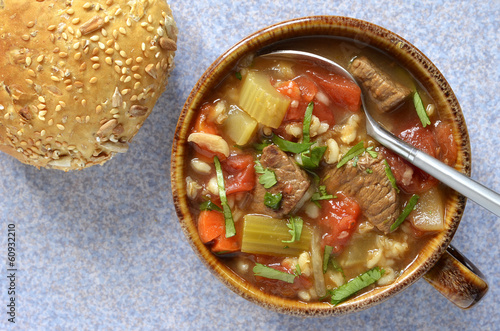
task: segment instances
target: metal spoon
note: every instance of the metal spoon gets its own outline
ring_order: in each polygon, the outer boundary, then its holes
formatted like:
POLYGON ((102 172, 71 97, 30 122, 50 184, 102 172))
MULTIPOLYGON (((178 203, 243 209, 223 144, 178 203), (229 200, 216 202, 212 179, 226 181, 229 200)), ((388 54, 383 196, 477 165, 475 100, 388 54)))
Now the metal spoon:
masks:
MULTIPOLYGON (((424 170, 429 174, 448 186, 469 198, 500 217, 500 194, 486 187, 463 174, 451 167, 406 143, 384 128, 379 123, 375 121, 366 108, 363 93, 361 96, 363 110, 366 116, 366 127, 367 133, 381 144, 393 151, 412 164, 419 168, 424 170)), ((305 60, 320 63, 334 73, 341 75, 351 80, 361 88, 352 75, 345 69, 334 61, 312 53, 292 50, 281 50, 259 55, 260 57, 305 60)))

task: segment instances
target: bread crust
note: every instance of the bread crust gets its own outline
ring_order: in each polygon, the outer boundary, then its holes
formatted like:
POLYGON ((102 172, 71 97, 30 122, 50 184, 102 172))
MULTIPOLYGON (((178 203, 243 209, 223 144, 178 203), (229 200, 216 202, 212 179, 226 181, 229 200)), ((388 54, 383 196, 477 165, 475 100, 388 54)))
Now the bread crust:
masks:
POLYGON ((116 154, 127 150, 129 142, 142 125, 167 85, 169 75, 172 69, 177 40, 177 28, 168 4, 163 0, 101 0, 97 1, 25 0, 0 1, 0 149, 27 164, 64 170, 82 169, 97 164, 102 164, 116 154))

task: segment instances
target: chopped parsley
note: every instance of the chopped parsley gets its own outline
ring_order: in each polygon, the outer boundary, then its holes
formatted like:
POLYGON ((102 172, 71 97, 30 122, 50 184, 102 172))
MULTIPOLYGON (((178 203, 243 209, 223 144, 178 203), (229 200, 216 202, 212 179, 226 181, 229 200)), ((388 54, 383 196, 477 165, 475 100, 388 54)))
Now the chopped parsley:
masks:
POLYGON ((397 185, 396 180, 388 163, 387 160, 384 160, 385 166, 385 172, 387 177, 391 183, 392 186, 399 194, 400 190, 397 185))
POLYGON ((275 185, 277 182, 275 172, 267 168, 264 169, 262 165, 261 165, 259 161, 255 161, 255 167, 254 165, 255 170, 258 174, 262 174, 259 177, 259 183, 263 185, 266 189, 270 188, 275 185))
POLYGON ((301 269, 299 264, 296 264, 295 275, 297 276, 301 276, 301 269))
POLYGON ((238 80, 242 80, 242 76, 240 72, 236 71, 238 72, 235 72, 235 76, 238 80))
POLYGON ((366 171, 366 173, 371 174, 373 173, 373 170, 369 168, 367 168, 366 171))
POLYGON ((273 134, 272 140, 282 151, 289 152, 297 154, 307 151, 314 143, 310 142, 297 143, 288 141, 279 137, 280 136, 274 135, 273 134))
POLYGON ((327 148, 326 146, 318 146, 313 148, 302 153, 301 154, 302 166, 305 168, 310 169, 314 169, 318 168, 320 163, 327 148))
POLYGON ((391 232, 398 228, 404 221, 413 210, 415 207, 418 201, 419 197, 418 195, 414 194, 409 200, 406 205, 402 212, 393 224, 391 225, 390 230, 391 232))
POLYGON ((311 201, 317 203, 315 204, 319 205, 318 201, 323 200, 328 200, 336 198, 337 197, 330 194, 327 194, 326 190, 326 186, 322 185, 318 187, 318 191, 315 192, 311 197, 311 201))
POLYGON ((280 208, 282 197, 282 193, 280 192, 273 194, 270 192, 266 192, 264 198, 264 205, 272 209, 277 210, 280 208))
POLYGON ((312 119, 312 114, 314 106, 314 103, 311 101, 308 105, 305 112, 304 116, 303 127, 303 142, 308 143, 310 142, 310 127, 312 119))
POLYGON ((381 278, 385 271, 378 267, 374 267, 376 268, 371 269, 351 280, 345 284, 335 289, 331 293, 331 302, 333 305, 337 305, 350 297, 355 294, 359 291, 373 284, 381 278))
POLYGON ((378 154, 377 152, 373 150, 373 146, 367 147, 365 151, 373 158, 377 158, 378 154))
POLYGON ((300 240, 302 230, 303 226, 303 221, 300 217, 296 216, 291 216, 288 221, 287 226, 290 230, 289 231, 292 237, 290 240, 282 240, 283 243, 292 243, 300 240))
POLYGON ((222 207, 225 220, 225 234, 226 238, 233 237, 236 233, 234 222, 231 210, 228 204, 226 194, 223 174, 220 162, 217 156, 214 157, 214 162, 216 173, 217 184, 222 207))
POLYGON ((363 141, 361 141, 350 149, 347 152, 337 164, 337 168, 341 167, 349 161, 362 154, 365 150, 363 141))
POLYGON ((253 269, 255 276, 258 276, 270 279, 274 279, 284 281, 288 283, 293 284, 296 276, 295 274, 291 274, 277 270, 259 263, 256 263, 255 267, 253 269))
POLYGON ((207 211, 205 210, 212 211, 218 211, 222 212, 222 209, 217 205, 210 200, 207 200, 202 203, 201 203, 199 208, 200 208, 201 211, 207 211))
POLYGON ((325 246, 324 250, 323 263, 323 274, 325 274, 327 270, 330 258, 333 248, 332 246, 326 245, 325 246))
POLYGON ((423 103, 419 94, 416 90, 413 96, 413 97, 413 99, 414 105, 418 116, 421 122, 423 127, 425 128, 426 126, 431 124, 431 122, 424 107, 423 103))

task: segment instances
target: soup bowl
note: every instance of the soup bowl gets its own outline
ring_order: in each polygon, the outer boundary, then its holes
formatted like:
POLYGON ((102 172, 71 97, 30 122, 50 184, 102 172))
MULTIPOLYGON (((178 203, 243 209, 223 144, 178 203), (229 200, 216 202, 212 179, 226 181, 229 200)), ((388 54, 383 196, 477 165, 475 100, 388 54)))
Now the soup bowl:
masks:
MULTIPOLYGON (((458 102, 451 88, 443 76, 431 61, 414 46, 398 35, 379 26, 353 18, 330 16, 316 16, 296 19, 269 26, 245 38, 220 56, 205 72, 194 87, 187 100, 179 117, 172 149, 171 176, 173 198, 182 229, 194 251, 210 271, 231 290, 248 300, 271 310, 288 314, 304 316, 321 316, 338 315, 365 309, 388 299, 423 277, 451 301, 461 308, 469 308, 481 299, 487 291, 488 286, 481 272, 468 260, 450 245, 465 208, 467 198, 449 189, 445 202, 444 230, 435 235, 420 251, 415 258, 390 285, 380 286, 335 305, 325 302, 307 302, 279 297, 262 291, 256 286, 247 282, 233 271, 202 242, 198 234, 197 223, 187 197, 186 178, 188 136, 195 120, 197 111, 216 86, 240 63, 253 54, 274 49, 291 47, 297 38, 309 38, 323 36, 348 39, 360 47, 372 47, 388 55, 402 66, 419 82, 432 98, 443 117, 449 119, 452 124, 452 133, 458 150, 455 168, 465 174, 470 175, 470 150, 469 139, 464 118, 458 102)), ((345 47, 345 52, 350 52, 349 47, 345 47)))

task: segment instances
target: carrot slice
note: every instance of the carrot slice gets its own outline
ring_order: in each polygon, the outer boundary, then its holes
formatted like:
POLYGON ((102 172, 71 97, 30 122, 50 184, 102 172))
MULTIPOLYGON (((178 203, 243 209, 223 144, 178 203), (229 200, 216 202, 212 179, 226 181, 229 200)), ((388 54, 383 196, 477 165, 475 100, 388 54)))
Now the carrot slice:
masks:
POLYGON ((221 212, 217 211, 207 210, 203 210, 200 214, 198 218, 198 231, 201 239, 203 243, 207 243, 219 237, 224 235, 225 231, 225 221, 224 216, 221 212))
POLYGON ((238 235, 228 238, 227 239, 223 233, 220 237, 216 238, 213 245, 212 246, 212 251, 218 253, 229 253, 233 252, 240 251, 241 247, 241 241, 238 235))

